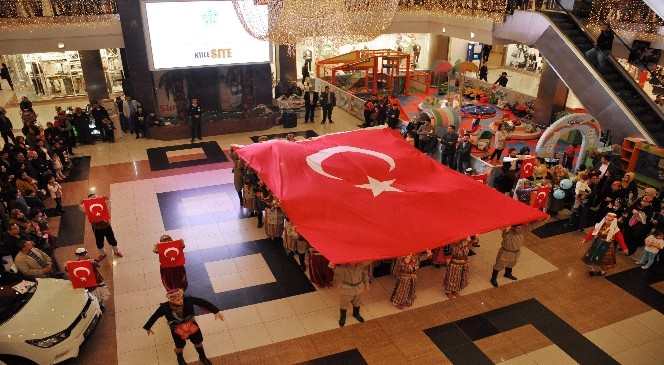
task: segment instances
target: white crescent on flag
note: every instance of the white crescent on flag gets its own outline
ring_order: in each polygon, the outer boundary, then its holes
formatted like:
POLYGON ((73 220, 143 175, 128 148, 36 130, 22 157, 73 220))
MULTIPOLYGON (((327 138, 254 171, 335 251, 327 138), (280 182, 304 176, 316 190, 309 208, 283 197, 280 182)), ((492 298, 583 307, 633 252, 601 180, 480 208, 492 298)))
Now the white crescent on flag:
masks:
POLYGON ((78 278, 82 281, 86 281, 89 276, 90 276, 91 272, 88 268, 84 267, 77 267, 72 272, 74 276, 78 278), (86 273, 84 276, 79 275, 78 272, 79 272, 82 271, 86 273))
MULTIPOLYGON (((379 152, 351 146, 336 146, 323 149, 306 157, 307 165, 316 173, 331 179, 340 180, 344 180, 325 171, 322 164, 325 160, 339 153, 350 152, 358 153, 374 157, 384 161, 388 164, 390 172, 394 170, 396 166, 394 159, 389 155, 379 152)), ((391 186, 395 180, 391 180, 381 181, 370 176, 367 176, 368 183, 354 186, 364 189, 371 190, 374 197, 376 197, 382 193, 387 191, 396 192, 403 192, 391 186)))
POLYGON ((533 163, 529 161, 525 163, 524 162, 523 170, 524 174, 528 176, 532 175, 533 169, 533 163))
POLYGON ((104 210, 104 208, 102 204, 96 203, 90 205, 89 210, 91 213, 97 216, 101 216, 101 215, 104 210), (98 208, 97 212, 96 213, 94 208, 98 208))
POLYGON ((545 192, 538 192, 536 198, 538 202, 542 202, 546 199, 547 193, 545 192))
POLYGON ((164 257, 169 258, 170 258, 171 261, 175 261, 177 257, 180 253, 180 251, 178 248, 174 247, 170 247, 166 249, 165 249, 163 253, 164 257), (170 252, 175 252, 175 255, 169 257, 168 253, 170 252))

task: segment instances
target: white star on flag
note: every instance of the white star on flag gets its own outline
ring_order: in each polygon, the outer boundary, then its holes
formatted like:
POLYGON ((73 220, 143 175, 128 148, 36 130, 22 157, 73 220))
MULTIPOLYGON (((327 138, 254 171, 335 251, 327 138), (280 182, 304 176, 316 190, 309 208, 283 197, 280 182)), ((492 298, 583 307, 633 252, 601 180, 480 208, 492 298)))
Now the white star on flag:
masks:
POLYGON ((367 176, 368 180, 368 184, 356 185, 356 187, 366 189, 371 191, 374 197, 376 197, 382 193, 387 191, 388 192, 402 192, 402 191, 392 186, 395 180, 395 179, 383 181, 380 181, 369 176, 367 176))

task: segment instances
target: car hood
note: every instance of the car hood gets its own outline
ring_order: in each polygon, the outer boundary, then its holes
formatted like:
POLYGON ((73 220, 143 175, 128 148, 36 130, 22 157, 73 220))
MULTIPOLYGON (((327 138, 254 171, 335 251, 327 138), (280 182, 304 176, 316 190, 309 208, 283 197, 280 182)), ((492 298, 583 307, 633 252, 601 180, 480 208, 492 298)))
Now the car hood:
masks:
POLYGON ((70 281, 58 279, 37 279, 38 283, 37 289, 30 300, 9 320, 0 326, 0 338, 5 340, 7 336, 17 336, 23 340, 44 338, 62 331, 72 324, 81 312, 87 301, 88 297, 83 289, 73 289, 70 281))

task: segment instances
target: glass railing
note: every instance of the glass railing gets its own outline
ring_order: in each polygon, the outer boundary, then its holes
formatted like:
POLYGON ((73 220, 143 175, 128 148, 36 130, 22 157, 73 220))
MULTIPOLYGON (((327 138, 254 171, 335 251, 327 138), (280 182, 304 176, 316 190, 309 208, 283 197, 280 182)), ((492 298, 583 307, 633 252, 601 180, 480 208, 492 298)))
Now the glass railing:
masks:
POLYGON ((116 0, 0 0, 0 18, 28 18, 41 17, 64 16, 87 16, 111 14, 117 14, 117 5, 116 0))

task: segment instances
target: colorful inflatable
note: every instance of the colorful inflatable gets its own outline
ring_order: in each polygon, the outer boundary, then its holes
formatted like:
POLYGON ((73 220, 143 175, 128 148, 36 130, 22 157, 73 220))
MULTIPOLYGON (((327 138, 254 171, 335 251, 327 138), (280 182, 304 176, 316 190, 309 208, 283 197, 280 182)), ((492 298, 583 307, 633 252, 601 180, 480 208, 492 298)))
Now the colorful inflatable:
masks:
POLYGON ((585 155, 588 150, 596 148, 599 142, 601 134, 601 126, 591 115, 583 113, 571 114, 564 116, 549 126, 544 132, 538 142, 536 148, 537 157, 554 157, 556 144, 563 134, 573 130, 579 131, 582 137, 582 142, 579 157, 578 155, 576 166, 574 167, 577 171, 585 159, 585 155))

